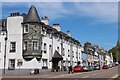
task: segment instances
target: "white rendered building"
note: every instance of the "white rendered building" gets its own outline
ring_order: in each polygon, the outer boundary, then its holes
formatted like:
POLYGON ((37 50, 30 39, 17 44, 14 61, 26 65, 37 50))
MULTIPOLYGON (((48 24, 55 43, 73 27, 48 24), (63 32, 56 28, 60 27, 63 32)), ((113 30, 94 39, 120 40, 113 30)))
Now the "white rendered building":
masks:
POLYGON ((3 69, 5 65, 5 68, 9 70, 22 69, 30 69, 34 68, 45 69, 56 69, 58 65, 60 68, 64 66, 66 67, 70 65, 74 66, 76 65, 78 61, 82 62, 81 53, 82 48, 79 41, 71 37, 69 31, 66 32, 68 33, 63 33, 60 28, 62 27, 58 24, 53 24, 53 26, 49 26, 49 21, 47 17, 43 17, 40 19, 38 14, 36 8, 32 5, 28 13, 28 14, 11 13, 8 17, 7 19, 3 20, 0 21, 0 68, 3 69), (6 40, 4 39, 7 38, 6 40), (5 45, 6 43, 6 47, 5 45))

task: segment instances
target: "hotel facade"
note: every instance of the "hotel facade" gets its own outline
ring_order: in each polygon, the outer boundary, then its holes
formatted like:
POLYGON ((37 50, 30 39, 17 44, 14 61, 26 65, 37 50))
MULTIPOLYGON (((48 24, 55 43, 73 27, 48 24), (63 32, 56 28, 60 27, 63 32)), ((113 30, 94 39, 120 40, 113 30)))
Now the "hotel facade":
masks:
POLYGON ((49 20, 47 16, 40 18, 35 7, 35 6, 32 5, 29 10, 28 13, 29 14, 20 14, 19 12, 15 13, 10 13, 10 16, 7 17, 7 19, 2 19, 0 22, 0 68, 2 69, 4 68, 9 70, 22 69, 30 69, 34 68, 43 69, 56 69, 59 65, 61 69, 64 65, 66 67, 71 65, 74 66, 76 65, 78 61, 82 62, 81 50, 82 52, 83 50, 83 49, 79 41, 71 37, 70 32, 71 31, 68 31, 65 33, 61 31, 61 27, 60 24, 53 24, 51 27, 49 24, 49 20))
POLYGON ((103 49, 96 45, 94 45, 88 42, 85 43, 84 46, 81 46, 80 42, 72 37, 70 31, 66 31, 66 33, 63 32, 62 33, 60 24, 54 24, 51 26, 49 25, 49 21, 48 17, 42 17, 40 18, 34 5, 32 5, 29 10, 27 14, 20 14, 19 12, 15 13, 10 13, 10 16, 7 17, 7 19, 4 19, 0 20, 0 69, 6 69, 10 70, 21 69, 36 69, 34 68, 43 69, 50 69, 52 70, 57 69, 58 65, 62 70, 64 66, 66 68, 71 65, 73 66, 77 65, 78 60, 83 66, 84 66, 93 65, 91 66, 97 65, 102 66, 105 64, 109 65, 111 60, 112 64, 113 62, 112 54, 111 57, 110 57, 107 51, 103 49), (109 63, 105 63, 106 61, 109 62, 109 63))

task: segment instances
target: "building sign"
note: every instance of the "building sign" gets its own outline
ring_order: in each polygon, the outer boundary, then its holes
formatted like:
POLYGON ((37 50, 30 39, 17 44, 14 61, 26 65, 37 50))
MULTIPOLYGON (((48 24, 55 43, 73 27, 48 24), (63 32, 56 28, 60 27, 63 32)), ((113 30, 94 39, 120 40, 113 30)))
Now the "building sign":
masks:
POLYGON ((18 59, 17 62, 17 66, 20 66, 18 67, 22 66, 23 62, 22 59, 18 59))

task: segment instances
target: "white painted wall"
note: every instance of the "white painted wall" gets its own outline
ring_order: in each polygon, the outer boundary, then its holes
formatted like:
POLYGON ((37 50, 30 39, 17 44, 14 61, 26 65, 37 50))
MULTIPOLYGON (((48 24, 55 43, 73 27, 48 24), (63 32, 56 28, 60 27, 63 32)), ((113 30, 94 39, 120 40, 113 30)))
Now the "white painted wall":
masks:
MULTIPOLYGON (((25 61, 22 56, 22 48, 23 44, 22 46, 23 41, 22 43, 23 39, 23 28, 21 23, 23 22, 23 17, 21 16, 13 16, 15 17, 11 16, 13 17, 8 17, 7 20, 7 27, 8 33, 7 48, 6 63, 6 69, 8 69, 9 61, 9 59, 15 59, 15 69, 26 69, 37 68, 42 69, 43 62, 42 59, 46 59, 47 59, 48 70, 49 69, 53 68, 52 67, 52 63, 49 61, 51 60, 53 55, 54 55, 55 49, 56 51, 58 46, 59 48, 59 54, 61 54, 61 39, 60 39, 53 37, 53 51, 52 56, 49 52, 49 45, 52 45, 52 39, 48 36, 43 37, 43 41, 42 42, 43 44, 46 43, 47 45, 47 53, 42 52, 44 53, 42 53, 42 58, 40 61, 37 61, 35 58, 30 61, 25 61), (15 41, 16 43, 16 52, 12 53, 11 51, 10 53, 10 42, 12 42, 15 41), (21 67, 17 66, 17 60, 20 59, 23 61, 23 65, 21 67)), ((64 41, 63 43, 63 47, 65 50, 65 55, 63 56, 63 60, 66 61, 68 59, 69 62, 70 60, 70 56, 68 57, 68 49, 70 53, 70 45, 69 43, 64 41)), ((73 49, 74 53, 74 57, 75 58, 71 59, 72 60, 75 62, 77 62, 76 54, 77 50, 77 48, 74 44, 73 49)), ((82 59, 81 54, 81 50, 82 50, 80 46, 78 49, 78 60, 80 61, 82 59), (79 58, 80 55, 80 60, 79 58)), ((2 51, 0 53, 0 61, 3 62, 4 47, 2 47, 2 51)), ((2 44, 2 46, 6 45, 4 43, 4 36, 0 36, 0 41, 2 44)), ((68 66, 68 63, 67 62, 63 63, 66 65, 64 66, 68 66)), ((3 67, 3 63, 0 64, 0 69, 2 65, 3 67)), ((73 63, 73 67, 74 66, 78 63, 73 63)), ((61 65, 61 62, 58 64, 61 65)), ((43 47, 42 45, 42 50, 43 48, 43 47)), ((72 55, 73 55, 73 54, 69 54, 72 55)))
POLYGON ((0 58, 0 69, 3 69, 4 65, 4 58, 5 48, 4 50, 5 46, 5 42, 4 38, 5 40, 5 35, 1 35, 6 32, 2 32, 1 34, 0 32, 0 41, 1 45, 0 58))
POLYGON ((108 55, 106 55, 106 59, 105 60, 107 61, 106 65, 110 65, 110 56, 108 55))
POLYGON ((15 68, 17 69, 18 68, 17 64, 17 60, 20 59, 22 59, 22 31, 23 33, 22 28, 22 24, 21 24, 23 21, 23 17, 21 16, 15 16, 13 17, 8 17, 7 20, 7 26, 8 34, 7 49, 6 64, 6 68, 8 68, 9 60, 10 59, 15 59, 15 68), (14 41, 16 42, 16 52, 15 53, 11 53, 10 50, 10 42, 11 42, 14 41))

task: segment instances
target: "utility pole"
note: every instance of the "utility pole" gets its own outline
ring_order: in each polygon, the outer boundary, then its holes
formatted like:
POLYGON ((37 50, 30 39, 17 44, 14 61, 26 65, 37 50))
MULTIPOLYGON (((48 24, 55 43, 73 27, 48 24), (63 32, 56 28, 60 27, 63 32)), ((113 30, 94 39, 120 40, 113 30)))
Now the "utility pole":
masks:
POLYGON ((99 63, 100 71, 102 69, 101 66, 101 58, 102 56, 100 52, 99 57, 99 63))
POLYGON ((116 61, 118 64, 119 60, 120 50, 120 46, 119 39, 116 46, 117 50, 116 48, 116 61))
POLYGON ((7 30, 5 30, 6 34, 5 41, 5 46, 4 59, 4 67, 3 74, 5 74, 5 70, 6 62, 6 53, 7 41, 8 37, 7 33, 8 35, 7 30))

